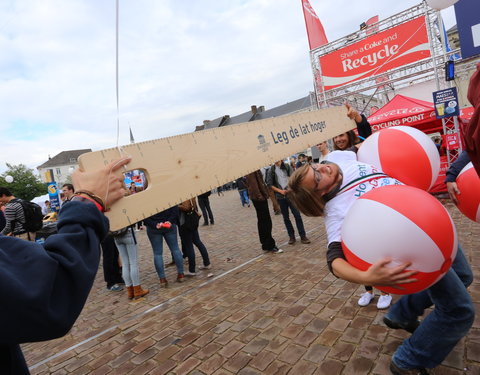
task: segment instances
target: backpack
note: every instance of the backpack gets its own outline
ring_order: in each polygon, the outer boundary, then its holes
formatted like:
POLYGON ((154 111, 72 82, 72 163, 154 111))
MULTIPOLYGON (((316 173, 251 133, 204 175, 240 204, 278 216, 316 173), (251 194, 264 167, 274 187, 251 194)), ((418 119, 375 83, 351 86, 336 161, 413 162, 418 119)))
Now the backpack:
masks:
POLYGON ((22 227, 28 232, 35 232, 43 228, 43 215, 41 207, 38 204, 20 199, 16 199, 15 201, 19 202, 22 206, 24 213, 25 218, 25 222, 22 227))

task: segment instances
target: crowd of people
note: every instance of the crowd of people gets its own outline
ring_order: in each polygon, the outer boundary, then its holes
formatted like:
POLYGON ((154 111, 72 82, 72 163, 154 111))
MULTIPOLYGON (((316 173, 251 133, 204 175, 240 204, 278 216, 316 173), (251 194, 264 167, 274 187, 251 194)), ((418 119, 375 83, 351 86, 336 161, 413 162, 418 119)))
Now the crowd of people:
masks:
MULTIPOLYGON (((49 339, 64 335, 74 323, 84 304, 94 280, 100 257, 98 249, 102 248, 104 277, 109 291, 120 291, 126 288, 128 299, 139 299, 149 294, 149 290, 142 287, 138 263, 138 248, 134 225, 108 233, 108 224, 102 212, 123 196, 137 192, 124 185, 120 170, 130 159, 122 158, 99 171, 88 173, 78 171, 74 173, 73 183, 62 186, 63 201, 57 233, 42 245, 34 242, 35 234, 25 230, 25 215, 21 204, 7 187, 0 187, 0 202, 2 206, 0 246, 1 262, 12 269, 0 271, 0 282, 7 283, 8 274, 19 274, 15 289, 7 293, 12 308, 0 311, 0 317, 12 324, 2 330, 0 349, 0 360, 0 373, 28 373, 19 343, 49 339), (39 314, 37 308, 21 309, 26 305, 39 303, 30 299, 31 295, 42 295, 51 305, 39 314), (83 262, 72 262, 72 258, 81 258, 83 262)), ((282 214, 289 245, 294 245, 299 237, 301 244, 310 244, 301 215, 324 217, 328 241, 326 256, 328 268, 338 278, 364 285, 366 290, 357 303, 362 306, 368 305, 374 298, 372 285, 391 285, 415 282, 415 271, 407 271, 409 262, 393 268, 388 268, 388 260, 380 260, 366 271, 359 271, 347 262, 342 250, 340 229, 348 209, 357 198, 352 192, 343 191, 344 186, 359 177, 356 153, 362 141, 372 133, 366 117, 347 105, 347 116, 356 121, 358 132, 350 131, 318 145, 319 157, 316 162, 301 153, 292 163, 280 160, 269 166, 240 178, 229 185, 237 187, 243 207, 254 206, 261 249, 274 254, 282 253, 272 235, 272 222, 268 201, 272 201, 274 214, 282 214), (290 219, 290 213, 294 216, 295 228, 290 219)), ((378 309, 390 308, 383 321, 391 329, 404 329, 412 334, 399 347, 393 356, 390 368, 393 374, 427 373, 425 369, 439 365, 473 324, 475 313, 467 288, 472 281, 472 272, 460 246, 452 267, 442 279, 425 291, 404 296, 391 307, 392 296, 382 292, 377 304, 378 309), (433 310, 422 323, 417 319, 432 305, 433 310)), ((163 240, 168 245, 172 260, 170 264, 176 266, 176 281, 181 283, 188 277, 195 277, 198 270, 209 270, 212 266, 207 248, 200 238, 199 224, 203 215, 203 226, 215 223, 209 199, 210 191, 195 197, 160 212, 142 221, 152 248, 154 264, 161 288, 168 287, 163 254, 163 240), (196 265, 195 246, 201 255, 202 265, 196 265)), ((458 190, 454 180, 468 160, 468 155, 463 154, 447 173, 448 192, 454 201, 458 190)), ((382 175, 382 185, 402 184, 395 179, 382 175)), ((363 170, 374 170, 365 164, 363 170)), ((378 185, 370 184, 371 190, 378 185)))

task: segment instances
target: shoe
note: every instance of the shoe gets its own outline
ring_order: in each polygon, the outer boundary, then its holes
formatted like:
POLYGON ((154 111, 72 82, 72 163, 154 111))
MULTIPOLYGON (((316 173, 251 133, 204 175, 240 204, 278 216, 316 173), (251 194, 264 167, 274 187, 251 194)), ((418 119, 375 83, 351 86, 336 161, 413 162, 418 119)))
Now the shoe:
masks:
POLYGON ((214 221, 212 220, 210 224, 213 225, 214 225, 214 221))
POLYGON ((374 298, 374 293, 364 292, 366 293, 363 293, 358 301, 358 305, 362 306, 363 307, 368 305, 374 298))
POLYGON ((295 237, 290 237, 288 243, 288 244, 293 245, 296 241, 295 237))
POLYGON ((127 286, 127 293, 128 299, 133 299, 134 297, 134 290, 133 286, 127 286))
POLYGON ((177 282, 184 282, 185 278, 185 275, 183 273, 179 273, 177 276, 177 282))
POLYGON ((279 211, 275 211, 274 213, 275 215, 279 215, 282 213, 279 211))
POLYGON ((209 225, 208 222, 207 223, 203 223, 203 226, 208 226, 209 225))
POLYGON ((309 244, 312 242, 305 236, 301 238, 301 243, 304 244, 309 244))
POLYGON ((176 262, 172 261, 166 265, 166 267, 170 267, 175 265, 175 263, 176 262))
POLYGON ((392 299, 392 296, 388 294, 386 295, 380 295, 380 296, 377 302, 377 308, 380 309, 385 309, 389 307, 391 303, 392 299))
POLYGON ((147 289, 142 289, 141 285, 137 285, 139 286, 133 286, 134 292, 134 299, 138 299, 142 297, 143 297, 149 293, 149 290, 147 289))
POLYGON ((211 264, 210 264, 206 266, 199 266, 199 270, 207 270, 211 269, 211 264))
POLYGON ((250 204, 248 204, 247 207, 250 208, 250 204))
POLYGON ((275 254, 281 253, 285 252, 283 250, 278 248, 278 247, 275 246, 273 249, 269 250, 266 251, 268 251, 275 254))
POLYGON ((107 287, 108 290, 113 291, 122 291, 124 289, 123 286, 122 286, 118 284, 115 284, 110 287, 107 287))
POLYGON ((185 271, 187 272, 183 273, 186 275, 184 276, 193 276, 191 277, 198 275, 194 272, 185 271))
POLYGON ((168 280, 165 278, 160 278, 160 287, 163 288, 167 288, 168 286, 168 280))
POLYGON ((420 324, 419 320, 407 322, 406 323, 394 321, 389 318, 385 315, 383 318, 383 323, 384 321, 385 325, 392 329, 402 329, 410 333, 413 333, 417 328, 420 324))
POLYGON ((425 368, 415 369, 403 369, 397 366, 392 360, 390 363, 390 370, 393 375, 429 375, 429 373, 425 368))

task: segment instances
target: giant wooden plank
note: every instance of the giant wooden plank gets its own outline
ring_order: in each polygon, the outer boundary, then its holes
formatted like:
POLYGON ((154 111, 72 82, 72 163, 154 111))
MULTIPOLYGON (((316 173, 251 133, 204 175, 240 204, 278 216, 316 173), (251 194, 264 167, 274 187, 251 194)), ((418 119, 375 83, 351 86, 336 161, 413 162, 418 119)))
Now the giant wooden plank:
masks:
POLYGON ((145 191, 126 197, 113 205, 107 215, 110 220, 111 229, 116 230, 141 220, 192 197, 238 178, 288 156, 324 141, 355 127, 354 121, 347 118, 345 107, 334 107, 326 109, 300 113, 239 124, 122 146, 122 153, 116 148, 107 149, 81 155, 79 162, 81 168, 87 171, 98 169, 121 156, 128 155, 132 157, 127 170, 139 169, 144 170, 149 185, 145 191))

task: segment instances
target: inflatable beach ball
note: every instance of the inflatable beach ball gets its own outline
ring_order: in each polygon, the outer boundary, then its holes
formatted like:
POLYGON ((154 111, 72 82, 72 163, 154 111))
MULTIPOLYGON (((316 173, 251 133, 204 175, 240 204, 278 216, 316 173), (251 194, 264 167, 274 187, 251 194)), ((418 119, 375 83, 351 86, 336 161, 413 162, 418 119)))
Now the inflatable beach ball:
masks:
POLYGON ((472 163, 470 161, 461 171, 456 180, 457 186, 461 193, 456 196, 458 201, 457 208, 466 216, 472 220, 480 224, 480 179, 472 163))
POLYGON ((347 213, 342 228, 342 246, 348 262, 360 270, 365 271, 374 263, 385 258, 392 260, 387 267, 395 267, 408 262, 412 263, 408 270, 417 270, 417 274, 412 277, 418 280, 412 283, 394 286, 374 286, 383 291, 396 294, 412 294, 427 288, 439 280, 449 269, 456 255, 457 249, 457 236, 455 227, 449 214, 440 202, 428 193, 415 187, 399 185, 382 187, 372 190, 358 198, 347 213))
POLYGON ((429 190, 436 180, 440 170, 440 157, 437 149, 433 141, 425 134, 419 130, 408 126, 397 126, 389 128, 383 129, 373 134, 365 140, 359 149, 357 156, 359 161, 376 166, 389 176, 397 179, 407 185, 416 187, 425 190, 429 190))

